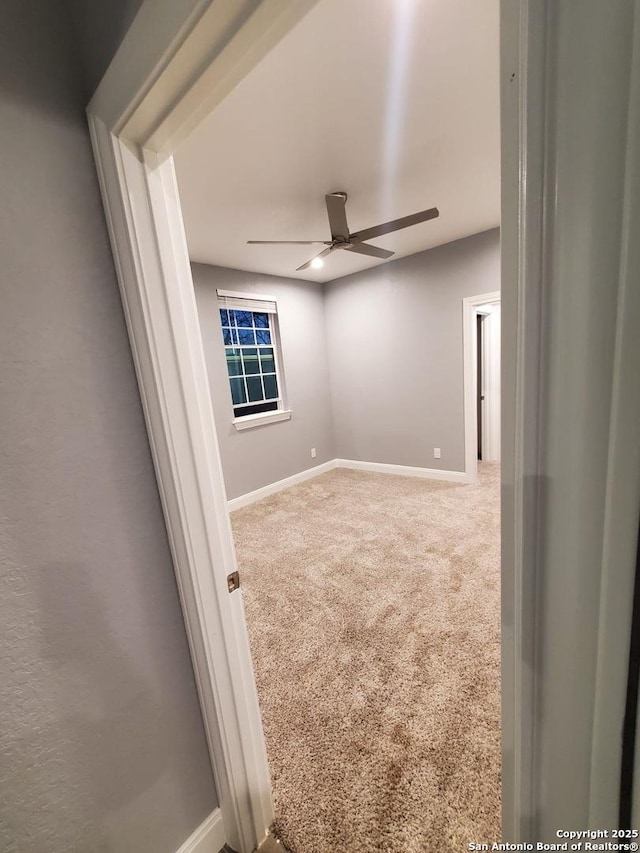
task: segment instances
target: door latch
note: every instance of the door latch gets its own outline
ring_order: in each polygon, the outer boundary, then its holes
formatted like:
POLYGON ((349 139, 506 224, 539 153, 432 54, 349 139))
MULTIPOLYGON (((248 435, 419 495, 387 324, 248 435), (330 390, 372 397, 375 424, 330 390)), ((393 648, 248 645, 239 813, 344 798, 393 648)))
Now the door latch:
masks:
POLYGON ((228 575, 227 578, 228 590, 230 593, 236 590, 240 587, 240 579, 239 572, 236 570, 228 575))

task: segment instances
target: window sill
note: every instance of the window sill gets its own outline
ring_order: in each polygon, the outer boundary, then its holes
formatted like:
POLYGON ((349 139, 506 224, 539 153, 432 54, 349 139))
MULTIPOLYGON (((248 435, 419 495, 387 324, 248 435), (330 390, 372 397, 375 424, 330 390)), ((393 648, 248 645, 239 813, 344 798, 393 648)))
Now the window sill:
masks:
POLYGON ((265 425, 271 423, 287 420, 291 419, 292 410, 279 410, 252 415, 233 419, 233 424, 236 430, 241 431, 265 425))

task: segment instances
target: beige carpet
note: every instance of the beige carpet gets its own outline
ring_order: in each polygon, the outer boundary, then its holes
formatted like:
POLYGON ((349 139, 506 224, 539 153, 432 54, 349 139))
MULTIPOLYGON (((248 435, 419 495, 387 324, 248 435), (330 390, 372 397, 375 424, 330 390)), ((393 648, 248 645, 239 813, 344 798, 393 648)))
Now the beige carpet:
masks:
POLYGON ((327 853, 464 851, 468 842, 500 840, 499 551, 499 467, 483 464, 478 485, 468 486, 338 469, 232 513, 232 519, 274 789, 277 831, 293 853, 327 853))

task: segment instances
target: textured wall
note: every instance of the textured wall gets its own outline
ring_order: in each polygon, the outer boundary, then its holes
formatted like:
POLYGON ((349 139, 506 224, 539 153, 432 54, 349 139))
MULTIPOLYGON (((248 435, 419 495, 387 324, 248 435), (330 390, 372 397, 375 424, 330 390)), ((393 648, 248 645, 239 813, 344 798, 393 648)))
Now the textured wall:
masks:
POLYGON ((464 469, 462 298, 500 290, 499 231, 492 230, 340 279, 326 285, 325 307, 337 456, 341 458, 460 471, 464 469), (442 459, 433 459, 433 447, 441 447, 442 459))
POLYGON ((74 33, 75 48, 81 64, 85 96, 87 100, 93 93, 109 64, 117 47, 122 40, 142 3, 142 0, 81 0, 66 0, 74 33))
POLYGON ((209 375, 217 431, 228 497, 233 498, 335 458, 324 316, 322 285, 198 264, 193 264, 193 274, 209 375), (287 406, 293 410, 292 419, 238 432, 232 424, 233 415, 218 309, 216 288, 276 296, 287 394, 287 406), (310 453, 312 446, 317 449, 317 457, 312 459, 310 453))
POLYGON ((7 853, 125 853, 172 853, 215 806, 215 794, 187 644, 102 212, 83 110, 84 81, 70 60, 72 45, 60 5, 44 0, 8 0, 0 11, 0 226, 1 286, 0 339, 2 426, 0 433, 0 596, 0 848, 7 853))

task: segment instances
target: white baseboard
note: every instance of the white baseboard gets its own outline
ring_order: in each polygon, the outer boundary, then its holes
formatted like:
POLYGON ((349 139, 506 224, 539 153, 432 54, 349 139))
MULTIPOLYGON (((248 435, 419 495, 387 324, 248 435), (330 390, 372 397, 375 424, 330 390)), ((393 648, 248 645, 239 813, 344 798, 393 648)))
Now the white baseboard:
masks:
POLYGON ((180 847, 177 853, 218 853, 224 847, 226 840, 222 815, 220 808, 216 808, 180 847))
POLYGON ((232 499, 228 501, 228 507, 230 511, 243 507, 289 487, 315 477, 328 471, 336 467, 336 460, 331 460, 317 466, 303 471, 248 493, 232 499))
POLYGON ((414 477, 432 479, 463 484, 468 484, 474 482, 473 478, 465 472, 426 468, 384 463, 368 462, 355 460, 335 459, 335 467, 380 473, 414 477))
POLYGON ((228 501, 228 506, 230 511, 246 506, 289 487, 317 476, 335 468, 343 468, 381 473, 432 479, 463 484, 469 484, 475 481, 473 476, 464 472, 408 466, 384 463, 368 462, 356 460, 334 459, 228 501))

